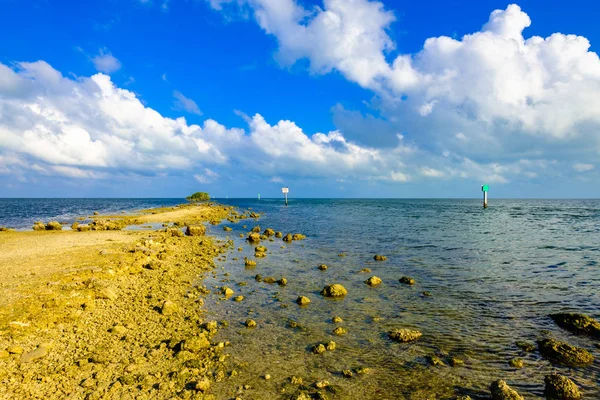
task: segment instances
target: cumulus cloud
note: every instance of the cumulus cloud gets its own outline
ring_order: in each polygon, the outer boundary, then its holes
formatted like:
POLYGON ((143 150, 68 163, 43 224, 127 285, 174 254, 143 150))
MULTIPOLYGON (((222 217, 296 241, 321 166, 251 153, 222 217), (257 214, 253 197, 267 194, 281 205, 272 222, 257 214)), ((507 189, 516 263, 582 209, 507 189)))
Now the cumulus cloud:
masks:
POLYGON ((120 61, 109 52, 105 49, 100 49, 99 54, 93 57, 92 60, 97 71, 102 72, 108 74, 118 71, 121 67, 120 61))
POLYGON ((190 113, 198 115, 202 115, 202 113, 195 101, 185 96, 178 90, 173 91, 173 96, 175 100, 174 105, 176 110, 186 111, 190 113))
POLYGON ((219 170, 228 170, 240 165, 245 169, 270 177, 284 175, 319 177, 352 176, 358 179, 369 179, 390 170, 399 171, 403 168, 402 157, 410 155, 413 149, 401 143, 386 153, 373 148, 357 145, 349 141, 338 131, 309 135, 293 122, 285 120, 270 125, 259 113, 247 118, 248 132, 240 128, 228 128, 209 118, 201 125, 190 124, 183 118, 171 119, 144 105, 133 92, 116 86, 108 75, 99 73, 90 77, 68 78, 43 61, 32 63, 18 63, 16 69, 0 64, 0 173, 12 173, 16 168, 34 173, 54 174, 75 178, 88 178, 99 179, 123 172, 155 175, 177 171, 187 171, 200 183, 211 183, 222 175, 219 170))
MULTIPOLYGON (((258 26, 278 40, 277 58, 284 66, 307 58, 311 73, 324 74, 336 70, 351 81, 377 94, 380 114, 391 123, 389 130, 400 130, 422 147, 439 152, 450 150, 481 161, 496 158, 515 162, 524 157, 533 159, 577 156, 589 159, 597 156, 600 147, 600 60, 585 37, 570 34, 554 33, 547 37, 524 37, 524 32, 533 22, 517 4, 510 4, 506 9, 493 11, 480 30, 457 39, 446 36, 428 38, 418 53, 390 56, 395 47, 388 31, 396 16, 380 2, 365 0, 324 0, 322 8, 306 9, 296 0, 239 0, 235 2, 211 0, 210 4, 218 10, 228 3, 251 8, 258 26)), ((356 121, 357 117, 346 112, 347 119, 356 121)))

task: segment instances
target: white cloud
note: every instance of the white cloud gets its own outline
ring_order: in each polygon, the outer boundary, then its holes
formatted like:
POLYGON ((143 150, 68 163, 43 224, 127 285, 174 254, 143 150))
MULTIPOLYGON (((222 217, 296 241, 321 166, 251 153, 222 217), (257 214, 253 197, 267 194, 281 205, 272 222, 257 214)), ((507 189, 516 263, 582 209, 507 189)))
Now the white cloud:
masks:
POLYGON ((166 82, 167 80, 167 74, 165 73, 166 74, 162 74, 161 79, 166 82))
POLYGON ((186 97, 178 90, 173 91, 173 96, 175 100, 174 106, 176 110, 186 111, 190 113, 198 115, 202 115, 202 113, 195 101, 191 99, 186 97))
POLYGON ((108 75, 99 73, 90 77, 67 78, 43 61, 32 63, 18 63, 16 71, 0 63, 0 171, 10 174, 16 170, 80 178, 100 179, 122 173, 167 174, 173 171, 189 171, 200 182, 214 181, 238 166, 269 178, 281 174, 310 177, 346 177, 361 179, 382 175, 387 171, 396 171, 392 179, 402 181, 404 165, 402 160, 414 153, 415 149, 402 143, 385 151, 358 145, 348 141, 340 131, 308 135, 292 121, 283 120, 271 125, 259 114, 246 118, 250 132, 237 128, 228 128, 211 119, 206 119, 202 125, 189 125, 184 118, 171 119, 142 104, 133 92, 117 87, 108 75))
MULTIPOLYGON (((266 33, 275 37, 279 47, 275 58, 283 65, 290 65, 302 58, 310 61, 310 73, 323 74, 336 70, 349 80, 375 92, 380 99, 376 103, 393 128, 407 132, 418 146, 430 148, 435 144, 439 151, 450 150, 475 159, 486 157, 492 163, 495 158, 515 162, 525 156, 531 159, 565 157, 565 149, 569 148, 569 157, 592 159, 600 150, 600 60, 597 54, 590 51, 590 42, 584 37, 570 34, 554 33, 547 37, 525 37, 522 32, 533 23, 518 5, 512 4, 505 9, 493 11, 481 30, 457 39, 446 36, 428 38, 418 53, 397 55, 391 62, 386 61, 395 45, 387 32, 396 16, 380 2, 364 0, 324 0, 321 8, 305 9, 298 0, 239 0, 235 2, 210 0, 211 5, 218 10, 228 3, 252 8, 255 21, 266 33)), ((356 116, 346 112, 344 116, 356 120, 356 116)))
POLYGON ((590 164, 581 163, 577 163, 573 165, 573 169, 579 172, 584 172, 591 171, 593 168, 594 170, 594 165, 590 164))
POLYGON ((109 74, 118 71, 121 67, 120 61, 109 52, 105 49, 100 49, 99 54, 93 57, 92 60, 97 71, 109 74))

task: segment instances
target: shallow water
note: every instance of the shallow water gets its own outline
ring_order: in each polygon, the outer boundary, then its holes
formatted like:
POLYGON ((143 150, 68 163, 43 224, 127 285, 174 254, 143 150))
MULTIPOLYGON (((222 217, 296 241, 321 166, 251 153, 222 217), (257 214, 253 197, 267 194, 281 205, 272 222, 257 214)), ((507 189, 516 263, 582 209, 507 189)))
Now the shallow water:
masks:
POLYGON ((269 399, 291 396, 300 386, 288 382, 291 376, 302 377, 306 387, 321 379, 336 385, 337 393, 326 392, 329 398, 350 399, 447 399, 459 394, 469 394, 473 398, 487 398, 489 383, 502 378, 527 398, 542 397, 544 375, 555 371, 570 377, 580 386, 586 399, 600 398, 600 351, 595 340, 570 334, 556 326, 547 316, 558 311, 579 311, 600 319, 600 200, 494 200, 485 211, 477 200, 294 200, 285 208, 280 200, 231 200, 222 202, 266 213, 259 221, 249 220, 231 225, 233 232, 224 232, 220 226, 211 227, 214 234, 235 240, 235 249, 220 265, 221 269, 206 282, 208 288, 227 285, 246 298, 241 304, 214 294, 206 298, 209 319, 226 320, 230 325, 220 331, 219 339, 232 341, 227 351, 238 376, 223 381, 215 389, 219 398, 234 398, 238 390, 242 398, 269 399), (591 367, 577 368, 554 366, 535 353, 525 353, 516 347, 515 341, 531 341, 548 336, 587 348, 597 359, 591 367), (308 239, 287 245, 279 239, 263 243, 270 252, 254 269, 245 269, 243 257, 253 258, 254 248, 238 236, 256 225, 286 232, 306 233, 308 239), (424 337, 411 344, 392 343, 385 333, 396 327, 419 329, 424 337), (342 283, 350 293, 342 300, 324 299, 318 292, 328 283, 342 283), (337 342, 337 350, 320 355, 310 353, 311 345, 331 340, 337 342), (289 279, 286 287, 255 282, 255 274, 289 279), (332 316, 342 316, 348 335, 333 336, 332 316), (362 282, 373 274, 382 278, 383 284, 373 289, 362 282), (369 373, 346 378, 340 373, 345 369, 354 370, 369 367, 369 373), (425 356, 438 354, 446 366, 428 366, 425 356), (508 361, 516 356, 525 360, 525 368, 518 370, 509 366, 508 361), (417 280, 414 286, 403 285, 397 281, 404 274, 417 280), (294 302, 302 294, 313 301, 302 308, 294 302), (463 367, 449 367, 450 356, 466 361, 463 367), (242 325, 250 317, 259 324, 251 330, 242 325), (374 254, 386 254, 388 261, 374 262, 374 254), (322 262, 330 267, 326 272, 316 269, 322 262), (298 322, 299 328, 289 328, 289 319, 298 322), (357 273, 367 266, 373 273, 357 273), (262 378, 266 373, 272 375, 268 382, 262 378), (431 292, 431 297, 422 296, 423 291, 431 292), (238 388, 249 384, 248 391, 238 388))
MULTIPOLYGON (((98 198, 82 199, 72 198, 68 199, 54 198, 50 199, 38 198, 0 198, 0 226, 15 228, 19 230, 30 230, 34 222, 40 220, 44 222, 54 221, 65 222, 69 225, 79 217, 92 215, 95 210, 103 215, 120 214, 124 211, 128 213, 144 209, 177 205, 185 202, 185 199, 174 199, 170 198, 160 199, 120 199, 110 198, 104 199, 98 198)), ((64 229, 68 229, 67 225, 64 229)))

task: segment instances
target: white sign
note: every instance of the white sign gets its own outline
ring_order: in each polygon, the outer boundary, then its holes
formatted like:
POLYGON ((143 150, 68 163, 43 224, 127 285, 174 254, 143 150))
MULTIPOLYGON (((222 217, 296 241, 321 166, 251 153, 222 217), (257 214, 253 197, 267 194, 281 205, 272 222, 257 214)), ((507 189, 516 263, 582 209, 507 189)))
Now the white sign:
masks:
POLYGON ((289 193, 289 188, 285 187, 286 188, 282 188, 282 193, 285 194, 289 193))

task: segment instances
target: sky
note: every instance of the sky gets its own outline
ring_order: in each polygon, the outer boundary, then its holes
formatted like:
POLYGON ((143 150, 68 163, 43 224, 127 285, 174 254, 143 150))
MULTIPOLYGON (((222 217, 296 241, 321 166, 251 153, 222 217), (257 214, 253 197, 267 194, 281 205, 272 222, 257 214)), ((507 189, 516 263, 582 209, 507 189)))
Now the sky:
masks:
POLYGON ((600 60, 596 52, 600 44, 599 3, 590 1, 521 1, 516 4, 499 1, 452 0, 417 2, 382 0, 127 0, 86 1, 0 0, 0 197, 183 197, 197 191, 207 191, 214 197, 280 197, 282 186, 290 186, 290 197, 481 197, 481 184, 490 184, 490 198, 600 198, 600 60))

